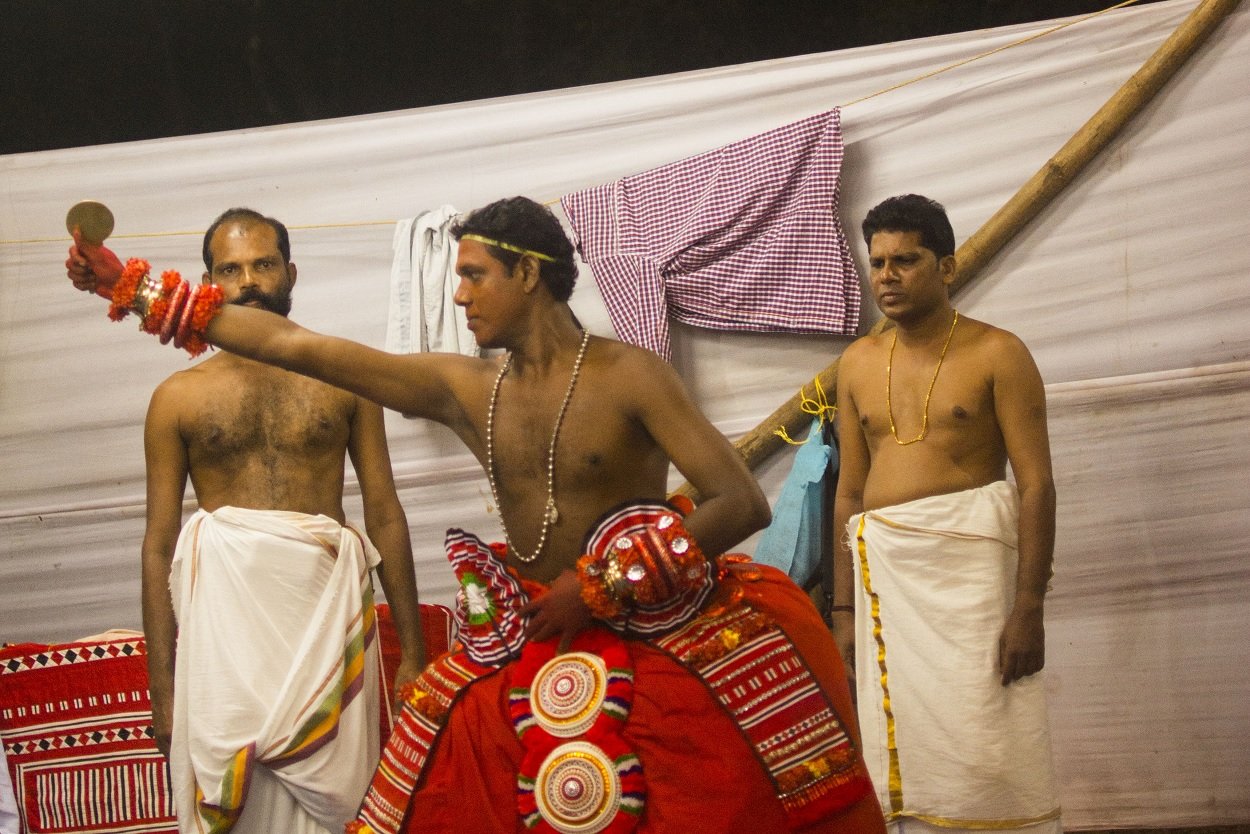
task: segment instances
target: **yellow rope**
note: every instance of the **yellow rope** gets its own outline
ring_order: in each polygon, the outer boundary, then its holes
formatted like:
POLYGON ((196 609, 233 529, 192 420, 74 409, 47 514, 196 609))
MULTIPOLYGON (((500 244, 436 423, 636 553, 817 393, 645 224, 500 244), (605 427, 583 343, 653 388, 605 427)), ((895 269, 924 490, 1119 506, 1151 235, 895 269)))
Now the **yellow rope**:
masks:
MULTIPOLYGON (((816 393, 816 398, 809 398, 806 393, 806 386, 800 389, 800 410, 817 418, 822 426, 836 416, 837 407, 829 402, 819 377, 814 377, 812 383, 816 393)), ((791 438, 784 425, 774 430, 774 434, 790 445, 803 445, 806 441, 796 441, 791 438)))
MULTIPOLYGON (((1025 38, 956 62, 841 105, 843 109, 873 98, 905 87, 998 53, 1030 42, 1049 35, 1068 27, 1123 7, 1135 4, 1141 0, 1124 0, 1112 6, 1055 26, 1025 38)), ((291 225, 287 228, 304 230, 388 225, 394 225, 395 220, 372 220, 346 223, 291 225)), ((203 231, 176 231, 172 232, 155 232, 114 235, 112 239, 127 239, 184 236, 202 236, 203 231)), ((14 245, 57 242, 63 242, 66 238, 0 239, 0 245, 14 245)), ((556 198, 543 201, 544 206, 554 206, 561 198, 556 198)))

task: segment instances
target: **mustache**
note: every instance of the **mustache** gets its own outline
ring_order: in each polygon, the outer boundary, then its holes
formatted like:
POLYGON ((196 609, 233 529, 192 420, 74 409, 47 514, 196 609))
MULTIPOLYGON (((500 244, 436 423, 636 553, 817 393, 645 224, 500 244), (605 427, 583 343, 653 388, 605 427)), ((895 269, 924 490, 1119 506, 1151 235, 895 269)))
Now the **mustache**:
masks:
POLYGON ((241 291, 232 303, 242 305, 254 301, 258 301, 267 306, 271 300, 267 294, 255 288, 248 288, 241 291))
POLYGON ((263 309, 285 316, 290 311, 289 303, 274 295, 266 293, 254 287, 250 287, 243 290, 231 303, 237 305, 245 305, 253 301, 258 302, 263 309))

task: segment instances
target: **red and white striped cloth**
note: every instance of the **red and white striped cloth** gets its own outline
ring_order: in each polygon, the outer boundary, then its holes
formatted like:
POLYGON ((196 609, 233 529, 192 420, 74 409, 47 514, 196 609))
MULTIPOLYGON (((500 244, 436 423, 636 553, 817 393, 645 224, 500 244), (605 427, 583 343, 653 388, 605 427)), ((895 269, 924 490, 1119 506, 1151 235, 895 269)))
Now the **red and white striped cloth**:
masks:
POLYGON ((837 213, 843 148, 839 111, 835 109, 705 153, 607 184, 565 195, 560 202, 574 230, 578 250, 593 272, 619 338, 670 358, 669 315, 684 323, 705 328, 855 335, 860 305, 860 281, 837 213))

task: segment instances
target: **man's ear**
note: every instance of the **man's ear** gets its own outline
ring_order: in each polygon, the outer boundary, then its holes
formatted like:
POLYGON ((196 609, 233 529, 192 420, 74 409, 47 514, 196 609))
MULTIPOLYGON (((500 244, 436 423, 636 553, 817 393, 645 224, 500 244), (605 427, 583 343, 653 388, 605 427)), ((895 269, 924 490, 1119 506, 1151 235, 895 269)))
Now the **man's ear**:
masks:
POLYGON ((287 269, 289 282, 289 286, 293 287, 297 279, 297 268, 294 262, 287 262, 287 269))
POLYGON ((203 271, 202 276, 201 283, 206 285, 212 283, 211 274, 207 271, 203 271))
POLYGON ((522 289, 528 293, 533 291, 540 283, 540 267, 537 259, 531 255, 522 255, 514 268, 514 274, 518 274, 522 282, 522 289))
POLYGON ((938 268, 941 273, 943 283, 948 287, 952 284, 955 277, 957 263, 954 255, 948 255, 940 259, 938 263, 938 268))

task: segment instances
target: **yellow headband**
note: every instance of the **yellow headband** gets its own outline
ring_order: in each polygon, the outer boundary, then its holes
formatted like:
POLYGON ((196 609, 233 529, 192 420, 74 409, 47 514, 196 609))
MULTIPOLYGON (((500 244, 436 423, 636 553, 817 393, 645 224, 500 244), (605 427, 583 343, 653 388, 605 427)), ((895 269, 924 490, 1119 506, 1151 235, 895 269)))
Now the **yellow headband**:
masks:
POLYGON ((556 262, 556 258, 540 252, 523 248, 515 245, 478 235, 474 234, 463 234, 460 239, 463 240, 473 240, 481 243, 524 255, 529 255, 541 260, 549 262, 556 262))

